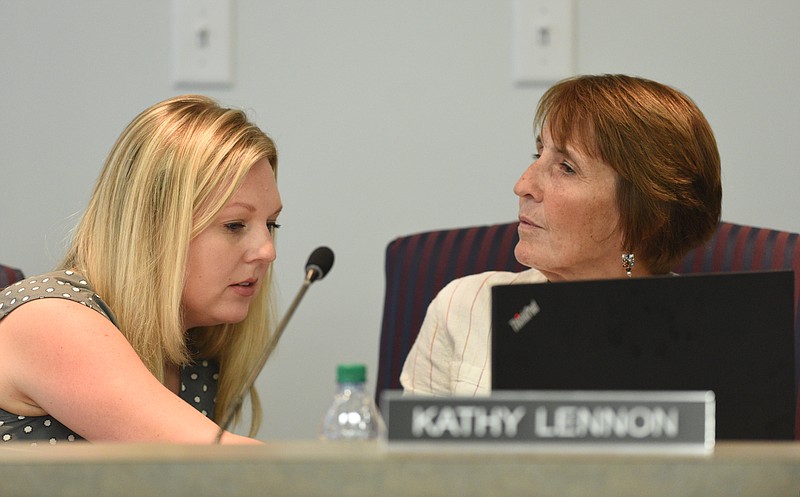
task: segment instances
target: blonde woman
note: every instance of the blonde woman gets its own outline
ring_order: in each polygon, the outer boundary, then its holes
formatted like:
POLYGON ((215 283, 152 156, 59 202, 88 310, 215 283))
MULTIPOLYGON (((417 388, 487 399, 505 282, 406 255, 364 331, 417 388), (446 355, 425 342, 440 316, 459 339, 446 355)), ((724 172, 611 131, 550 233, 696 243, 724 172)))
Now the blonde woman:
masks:
MULTIPOLYGON (((81 439, 92 441, 213 443, 219 424, 269 340, 273 316, 270 300, 270 267, 276 256, 272 238, 282 206, 275 178, 277 156, 274 143, 239 110, 224 108, 204 96, 187 95, 160 102, 143 112, 130 123, 111 150, 62 265, 54 272, 25 279, 0 292, 0 447, 3 442, 53 443, 81 439)), ((251 438, 260 424, 260 406, 255 391, 250 389, 252 412, 251 438)), ((253 439, 224 432, 221 443, 259 443, 253 439)))

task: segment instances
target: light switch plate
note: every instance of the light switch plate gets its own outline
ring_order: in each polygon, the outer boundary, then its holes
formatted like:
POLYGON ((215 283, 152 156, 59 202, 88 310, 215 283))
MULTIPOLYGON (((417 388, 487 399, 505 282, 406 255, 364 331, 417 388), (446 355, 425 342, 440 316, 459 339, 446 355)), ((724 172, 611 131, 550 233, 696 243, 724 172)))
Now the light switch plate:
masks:
POLYGON ((226 86, 232 84, 233 77, 232 56, 233 45, 232 38, 232 20, 233 0, 172 0, 172 80, 177 85, 215 85, 226 86))
POLYGON ((512 70, 514 82, 519 85, 534 84, 548 84, 573 75, 574 69, 574 28, 573 0, 513 0, 512 8, 513 24, 512 70))

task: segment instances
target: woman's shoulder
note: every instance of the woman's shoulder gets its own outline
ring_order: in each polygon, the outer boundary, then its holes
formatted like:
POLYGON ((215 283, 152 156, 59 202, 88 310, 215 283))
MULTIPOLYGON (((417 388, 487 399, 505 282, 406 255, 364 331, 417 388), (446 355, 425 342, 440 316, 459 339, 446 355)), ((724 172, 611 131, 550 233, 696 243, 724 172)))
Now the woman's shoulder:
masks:
POLYGON ((450 302, 483 297, 488 298, 491 292, 491 287, 498 285, 538 283, 545 282, 546 278, 538 270, 529 269, 521 272, 490 271, 469 275, 453 280, 442 289, 437 296, 437 300, 450 302))
MULTIPOLYGON (((61 419, 59 412, 51 412, 44 408, 38 398, 57 399, 72 395, 73 389, 64 390, 60 385, 78 385, 84 382, 88 364, 96 365, 119 357, 128 351, 119 352, 127 342, 105 315, 92 309, 94 292, 78 275, 55 272, 27 278, 0 293, 3 317, 0 323, 2 342, 0 349, 0 409, 29 418, 31 423, 46 422, 43 416, 49 413, 61 419)), ((35 430, 36 424, 15 425, 19 430, 35 430)), ((90 384, 97 378, 90 375, 90 384)))
POLYGON ((489 271, 465 276, 452 281, 446 286, 449 287, 463 289, 491 287, 496 285, 513 284, 542 283, 546 281, 545 277, 542 273, 535 269, 530 269, 520 272, 498 271, 489 271))
POLYGON ((106 333, 112 330, 120 331, 115 323, 104 310, 105 305, 88 284, 80 275, 63 271, 57 271, 27 278, 0 291, 0 328, 3 332, 3 342, 6 348, 15 343, 27 346, 34 343, 67 345, 70 340, 82 339, 78 335, 88 335, 91 330, 106 333))

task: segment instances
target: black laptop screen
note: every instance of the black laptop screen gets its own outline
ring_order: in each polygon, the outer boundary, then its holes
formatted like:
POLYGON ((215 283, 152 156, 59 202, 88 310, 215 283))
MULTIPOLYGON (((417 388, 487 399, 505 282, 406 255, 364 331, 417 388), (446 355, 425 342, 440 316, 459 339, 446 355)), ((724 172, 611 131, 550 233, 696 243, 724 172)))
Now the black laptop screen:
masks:
POLYGON ((716 439, 794 439, 796 393, 794 359, 793 304, 793 276, 791 271, 768 272, 732 273, 556 283, 496 286, 492 290, 492 389, 497 390, 621 390, 658 391, 713 390, 716 397, 716 439))

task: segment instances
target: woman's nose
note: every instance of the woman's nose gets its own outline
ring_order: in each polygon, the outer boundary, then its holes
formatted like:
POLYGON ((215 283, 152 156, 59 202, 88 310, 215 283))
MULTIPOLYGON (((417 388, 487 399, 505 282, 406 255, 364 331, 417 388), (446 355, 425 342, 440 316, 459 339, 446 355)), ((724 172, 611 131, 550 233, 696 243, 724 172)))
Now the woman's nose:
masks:
POLYGON ((538 178, 538 168, 535 160, 522 174, 516 183, 513 190, 516 195, 522 198, 528 196, 532 197, 536 200, 541 199, 541 190, 538 178))
POLYGON ((273 238, 271 233, 265 228, 264 232, 259 234, 258 238, 254 242, 254 246, 251 251, 251 259, 254 261, 262 261, 268 263, 273 262, 276 258, 276 252, 273 238))

